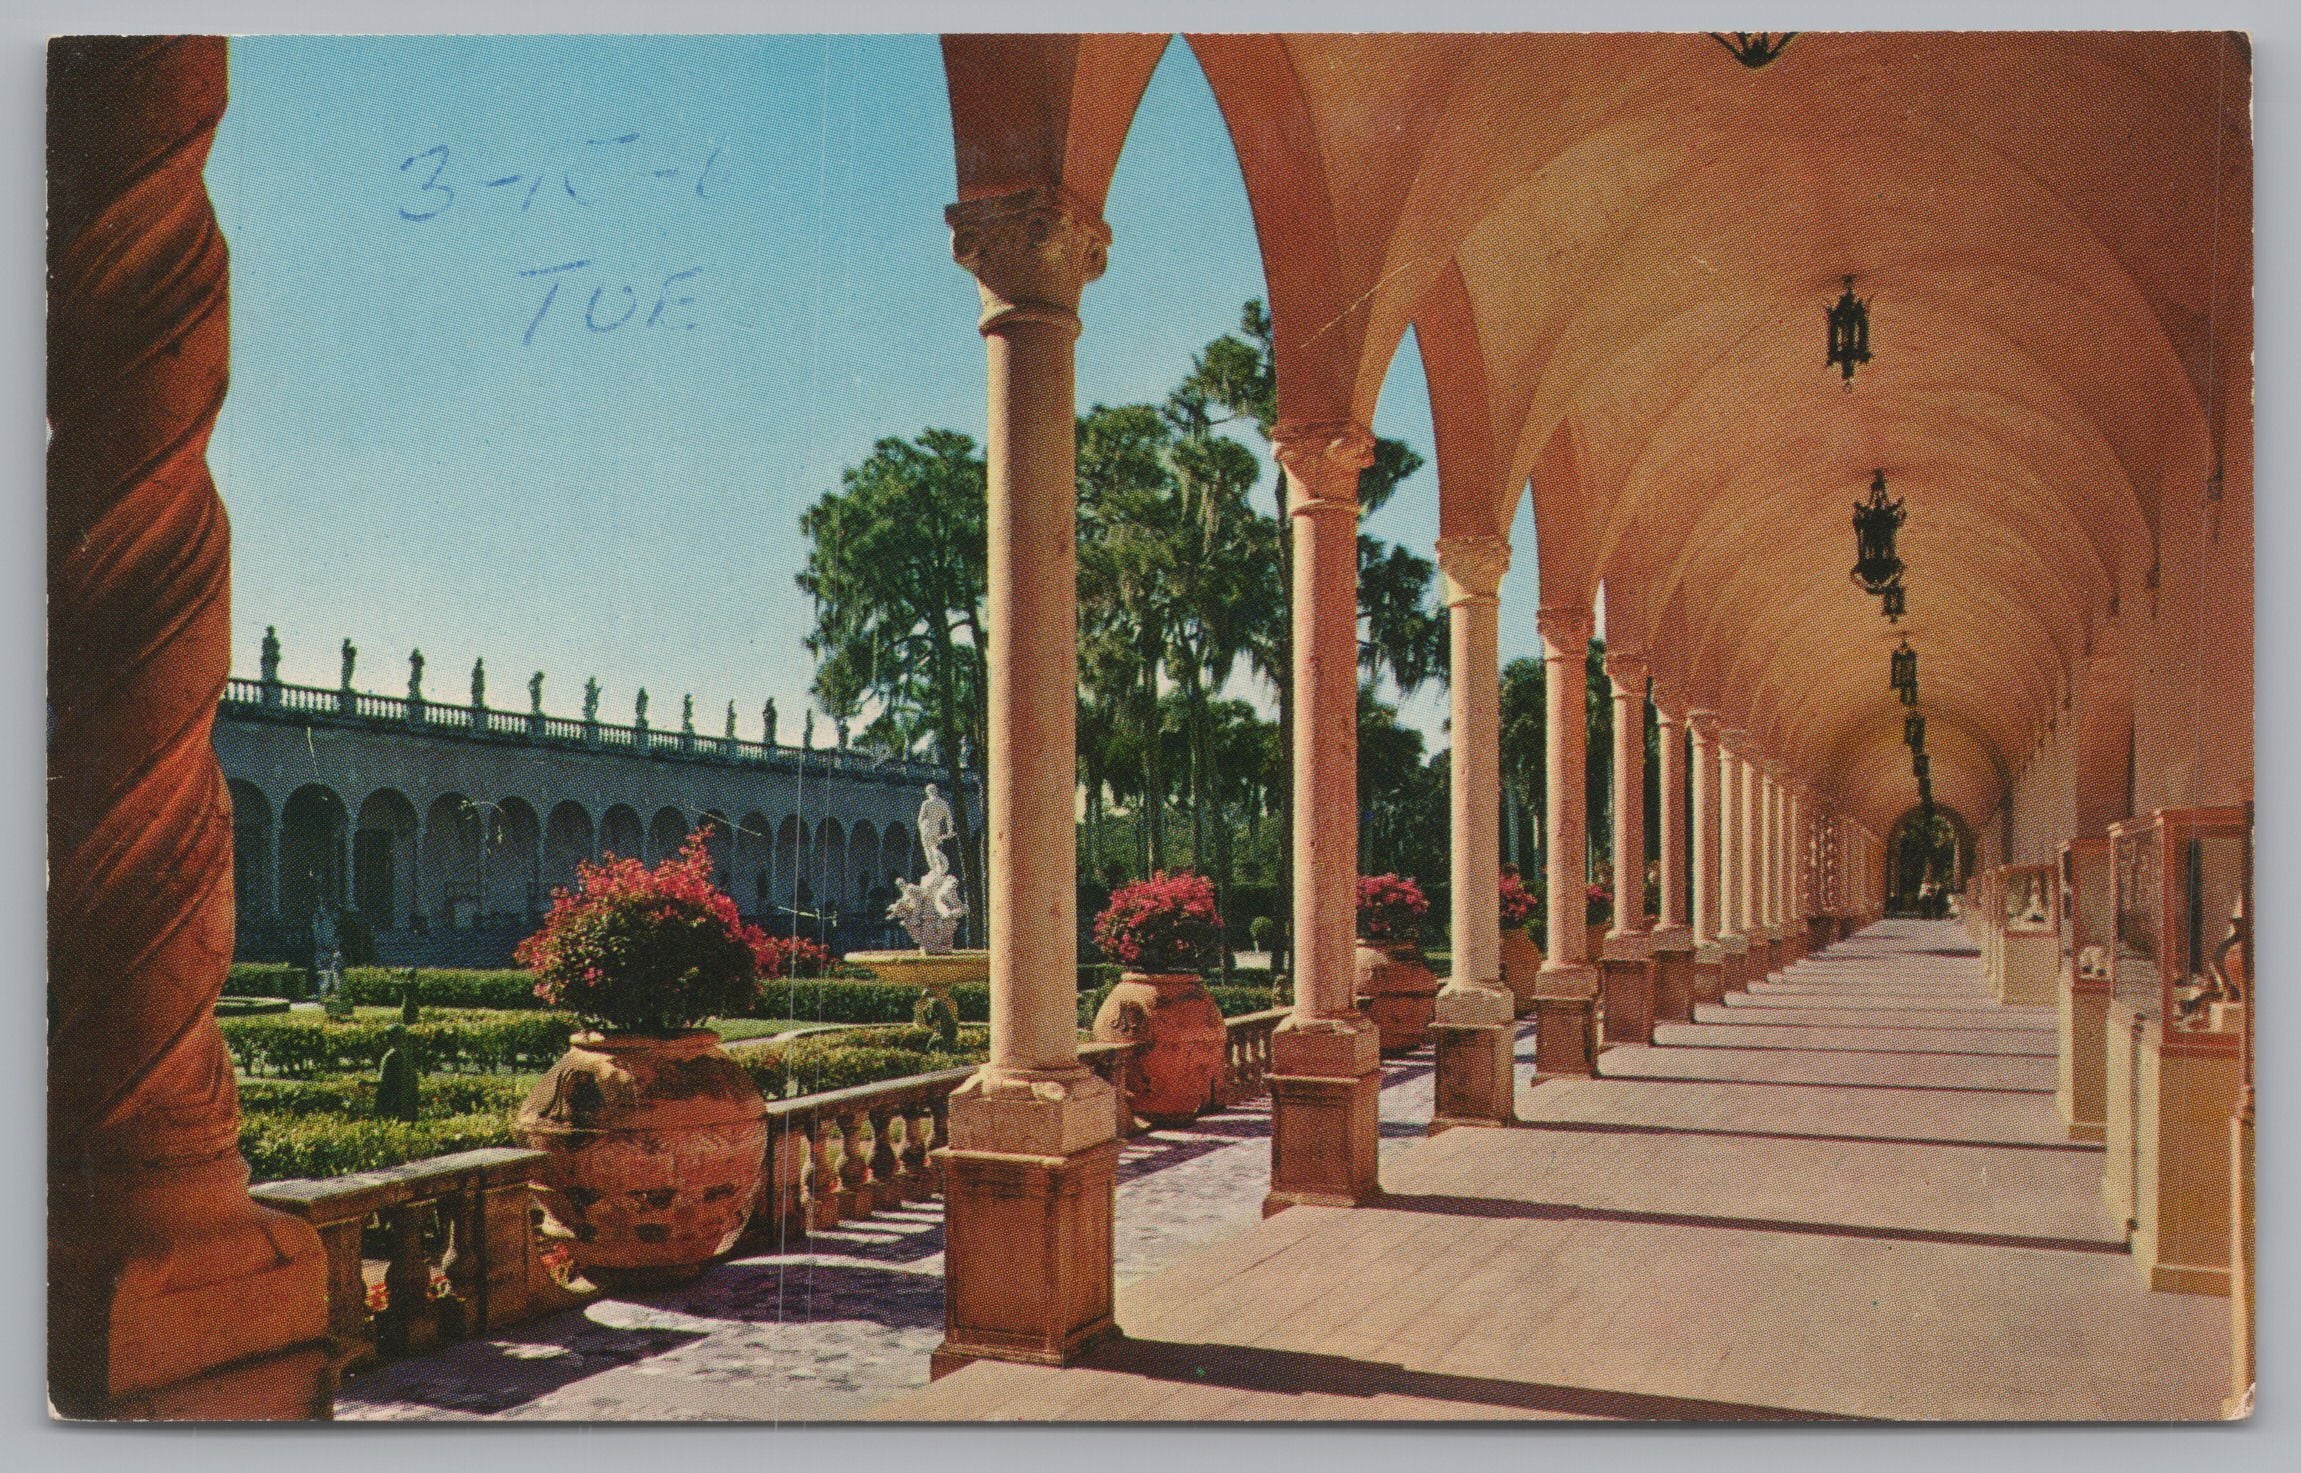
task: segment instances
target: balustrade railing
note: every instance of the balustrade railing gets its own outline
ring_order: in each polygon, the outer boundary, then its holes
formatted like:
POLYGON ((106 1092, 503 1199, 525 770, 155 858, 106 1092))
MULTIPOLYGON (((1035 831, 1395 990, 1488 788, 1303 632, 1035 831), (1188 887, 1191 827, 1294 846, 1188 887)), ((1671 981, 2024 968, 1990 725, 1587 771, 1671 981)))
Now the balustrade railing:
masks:
POLYGON ((250 1193, 261 1204, 303 1218, 317 1230, 328 1258, 329 1339, 338 1371, 354 1369, 380 1358, 417 1354, 449 1341, 477 1337, 559 1303, 537 1239, 530 1181, 545 1158, 541 1151, 489 1148, 417 1161, 386 1170, 315 1180, 278 1181, 255 1186, 250 1193))
POLYGON ((727 762, 799 762, 820 771, 856 773, 884 772, 906 781, 932 781, 945 775, 938 765, 907 757, 890 758, 853 748, 799 748, 729 737, 552 716, 534 711, 517 712, 453 703, 230 677, 223 703, 226 711, 326 718, 358 724, 409 727, 446 735, 458 734, 727 762))
MULTIPOLYGON (((577 1301, 554 1277, 531 1184, 548 1157, 541 1151, 489 1148, 421 1160, 390 1169, 317 1180, 274 1181, 251 1189, 256 1201, 312 1223, 328 1255, 329 1338, 339 1372, 480 1336, 577 1301)), ((900 1205, 939 1198, 943 1180, 933 1152, 947 1142, 949 1098, 976 1071, 969 1066, 769 1102, 761 1188, 748 1235, 752 1249, 826 1231, 900 1205)), ((1217 1103, 1228 1108, 1267 1092, 1271 1035, 1290 1010, 1280 1008, 1226 1020, 1226 1067, 1216 1086, 1217 1103)), ((1080 1061, 1113 1086, 1120 1136, 1137 1133, 1127 1083, 1140 1043, 1085 1043, 1080 1061)))

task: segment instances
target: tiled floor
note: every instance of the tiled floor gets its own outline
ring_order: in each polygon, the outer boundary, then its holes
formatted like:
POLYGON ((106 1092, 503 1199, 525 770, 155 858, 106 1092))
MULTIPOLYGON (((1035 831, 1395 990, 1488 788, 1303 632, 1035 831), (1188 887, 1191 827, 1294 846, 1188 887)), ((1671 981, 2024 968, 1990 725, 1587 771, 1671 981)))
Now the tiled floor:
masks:
MULTIPOLYGON (((337 1417, 348 1420, 744 1420, 808 1422, 857 1418, 892 1395, 927 1385, 929 1356, 943 1335, 941 1204, 927 1201, 790 1243, 787 1252, 750 1255, 714 1269, 695 1285, 631 1300, 609 1300, 515 1327, 500 1336, 377 1369, 349 1380, 338 1399, 337 1417)), ((1259 1101, 1195 1121, 1190 1129, 1153 1131, 1123 1144, 1116 1214, 1116 1278, 1124 1285, 1256 1225, 1269 1177, 1269 1102, 1259 1101)), ((1387 1065, 1381 1103, 1386 1157, 1421 1139, 1431 1114, 1431 1059, 1427 1050, 1387 1065)), ((1531 1032, 1521 1042, 1530 1073, 1531 1032)))
POLYGON ((1963 933, 1949 924, 1889 923, 1658 1035, 1656 1046, 1609 1049, 1600 1080, 1546 1081, 1519 1093, 1523 1130, 1456 1130, 1385 1162, 1386 1201, 1360 1210, 1293 1208, 1121 1290, 1118 1314, 1128 1336, 1064 1371, 981 1363, 877 1408, 880 1419, 1796 1418, 2142 1419, 2214 1417, 2227 1381, 2228 1301, 2146 1292, 2099 1198, 2100 1148, 2069 1143, 2054 1116, 2052 1013, 1991 1006, 1963 933))

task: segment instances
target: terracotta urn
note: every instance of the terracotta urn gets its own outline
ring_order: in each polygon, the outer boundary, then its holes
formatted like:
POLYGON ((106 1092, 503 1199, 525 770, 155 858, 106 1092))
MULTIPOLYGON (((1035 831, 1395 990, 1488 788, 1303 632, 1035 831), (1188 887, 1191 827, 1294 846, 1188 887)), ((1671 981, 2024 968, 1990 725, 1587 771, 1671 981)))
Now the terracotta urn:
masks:
POLYGON ((1422 1045, 1435 1014, 1435 997, 1440 985, 1434 973, 1422 961, 1417 943, 1378 941, 1362 938, 1357 942, 1354 992, 1380 1030, 1380 1050, 1386 1054, 1404 1053, 1422 1045))
POLYGON ((1111 988, 1093 1020, 1092 1035, 1097 1042, 1141 1043, 1128 1074, 1129 1104, 1135 1114, 1155 1126, 1185 1125, 1214 1103, 1215 1088, 1226 1064, 1227 1032, 1220 1010, 1195 973, 1145 973, 1128 971, 1111 988))
POLYGON ((766 1104, 748 1075, 720 1049, 716 1032, 695 1030, 669 1034, 579 1033, 518 1109, 513 1132, 523 1145, 551 1155, 538 1186, 546 1215, 545 1234, 566 1240, 585 1275, 603 1288, 647 1288, 683 1282, 735 1244, 748 1222, 763 1170, 766 1104))
POLYGON ((1505 924, 1502 931, 1502 959, 1505 985, 1511 993, 1516 1011, 1522 1015, 1531 1009, 1544 956, 1540 948, 1522 926, 1505 924))

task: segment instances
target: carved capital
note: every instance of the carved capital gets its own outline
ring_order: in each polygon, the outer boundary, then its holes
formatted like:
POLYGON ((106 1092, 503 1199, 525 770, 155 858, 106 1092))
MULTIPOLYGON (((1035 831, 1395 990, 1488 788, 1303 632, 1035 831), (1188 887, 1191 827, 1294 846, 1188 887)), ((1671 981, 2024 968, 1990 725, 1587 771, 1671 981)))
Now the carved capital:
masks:
POLYGON ((1500 582, 1510 564, 1511 550, 1506 536, 1487 534, 1439 538, 1436 544, 1437 563, 1446 581, 1446 597, 1449 605, 1477 602, 1496 603, 1500 582))
POLYGON ((1657 677, 1650 686, 1649 697, 1656 709, 1658 724, 1671 726, 1682 725, 1687 719, 1687 713, 1683 702, 1657 677))
POLYGON ((1051 322, 1077 330, 1077 307, 1084 285, 1103 274, 1112 233, 1096 211, 1063 189, 1033 188, 959 203, 946 208, 954 258, 977 279, 983 303, 980 329, 987 334, 1018 321, 1051 322))
POLYGON ((1615 697, 1623 699, 1643 699, 1650 672, 1650 666, 1645 656, 1634 651, 1608 652, 1604 660, 1604 669, 1614 687, 1615 697))
POLYGON ((1696 709, 1686 713, 1686 720, 1697 741, 1706 744, 1715 744, 1719 739, 1721 717, 1717 711, 1706 709, 1696 709))
POLYGON ((1546 646, 1546 657, 1551 659, 1584 658, 1594 627, 1593 616, 1588 609, 1576 606, 1539 609, 1536 617, 1537 629, 1546 646))
POLYGON ((1286 472, 1292 492, 1290 500, 1298 511, 1322 504, 1357 509, 1359 473, 1373 462, 1374 436, 1355 421, 1310 422, 1281 421, 1273 431, 1274 455, 1286 472))

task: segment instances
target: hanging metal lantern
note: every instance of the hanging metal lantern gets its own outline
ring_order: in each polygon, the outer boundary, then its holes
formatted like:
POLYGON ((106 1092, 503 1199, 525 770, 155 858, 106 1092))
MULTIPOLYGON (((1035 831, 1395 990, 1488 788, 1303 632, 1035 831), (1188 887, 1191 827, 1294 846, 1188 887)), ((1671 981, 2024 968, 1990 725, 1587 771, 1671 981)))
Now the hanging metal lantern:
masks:
POLYGON ((1849 275, 1844 277, 1845 290, 1840 299, 1827 310, 1828 334, 1828 364, 1840 369, 1848 391, 1856 366, 1870 362, 1869 319, 1867 303, 1853 294, 1854 277, 1849 275))
POLYGON ((1930 783, 1930 756, 1921 749, 1913 753, 1912 762, 1913 775, 1922 782, 1930 783))
POLYGON ((1919 703, 1919 692, 1914 677, 1910 683, 1899 690, 1902 702, 1905 706, 1916 707, 1919 703))
POLYGON ((1889 620, 1896 623, 1906 612, 1906 592, 1898 578, 1882 591, 1882 611, 1889 620))
POLYGON ((1925 717, 1921 712, 1911 711, 1905 716, 1904 729, 1905 744, 1915 751, 1922 751, 1925 744, 1925 717))
POLYGON ((1905 704, 1915 704, 1908 694, 1915 691, 1917 676, 1917 653, 1904 635, 1898 648, 1892 652, 1890 664, 1890 682, 1893 688, 1904 693, 1905 704))
POLYGON ((1875 472, 1867 501, 1854 504, 1853 525, 1857 535, 1857 561, 1849 575, 1870 594, 1881 595, 1897 584, 1904 567, 1896 552, 1896 536, 1905 519, 1903 502, 1889 497, 1882 467, 1875 472))

